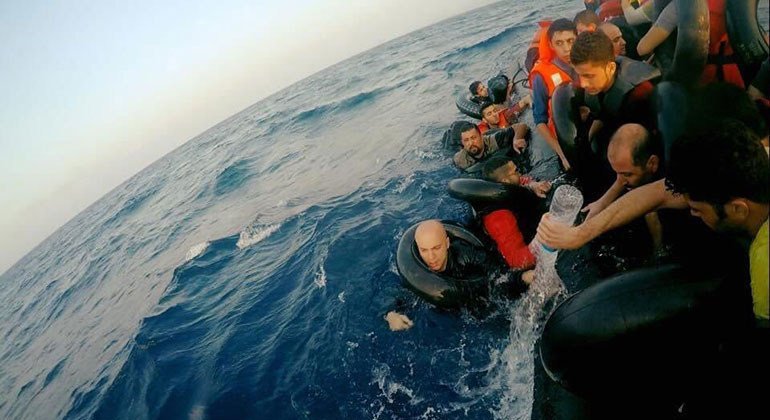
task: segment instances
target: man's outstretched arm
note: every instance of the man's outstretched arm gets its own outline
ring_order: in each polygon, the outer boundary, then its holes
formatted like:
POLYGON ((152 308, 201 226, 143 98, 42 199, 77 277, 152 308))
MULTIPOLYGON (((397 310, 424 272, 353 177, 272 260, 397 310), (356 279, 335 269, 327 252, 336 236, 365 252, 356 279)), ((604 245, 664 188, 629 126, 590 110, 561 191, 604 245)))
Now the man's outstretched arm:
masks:
POLYGON ((551 219, 549 214, 544 215, 537 229, 537 237, 540 242, 552 248, 559 249, 577 249, 602 234, 608 231, 624 225, 658 208, 673 208, 684 209, 688 207, 687 202, 683 196, 675 195, 666 189, 665 180, 662 179, 653 183, 634 189, 618 199, 597 215, 578 226, 572 227, 551 219))

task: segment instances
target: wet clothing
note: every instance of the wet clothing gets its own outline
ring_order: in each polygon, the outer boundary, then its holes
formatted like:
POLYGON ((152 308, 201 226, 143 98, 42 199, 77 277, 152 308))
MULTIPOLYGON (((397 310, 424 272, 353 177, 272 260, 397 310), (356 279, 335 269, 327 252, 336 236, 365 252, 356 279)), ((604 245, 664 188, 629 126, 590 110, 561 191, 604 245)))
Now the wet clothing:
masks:
POLYGON ((507 263, 509 267, 519 269, 526 269, 534 267, 535 263, 535 258, 529 249, 519 228, 515 215, 509 209, 499 209, 482 216, 482 223, 488 235, 493 239, 497 246, 499 252, 507 263))
POLYGON ((461 169, 466 169, 471 166, 486 159, 501 149, 510 147, 514 138, 514 130, 512 126, 504 129, 498 130, 491 134, 485 135, 482 138, 484 149, 479 155, 472 155, 464 149, 457 152, 454 156, 454 162, 457 167, 461 169))
POLYGON ((752 242, 749 251, 751 283, 751 289, 753 301, 753 309, 756 318, 765 320, 766 323, 770 317, 769 311, 770 301, 770 297, 768 293, 768 284, 770 280, 770 263, 768 253, 770 251, 768 247, 768 221, 766 220, 760 229, 757 235, 752 242))
POLYGON ((477 247, 462 240, 458 239, 450 240, 450 245, 448 251, 446 268, 440 274, 459 279, 468 279, 486 275, 488 271, 492 270, 494 266, 494 262, 488 252, 482 248, 477 247))

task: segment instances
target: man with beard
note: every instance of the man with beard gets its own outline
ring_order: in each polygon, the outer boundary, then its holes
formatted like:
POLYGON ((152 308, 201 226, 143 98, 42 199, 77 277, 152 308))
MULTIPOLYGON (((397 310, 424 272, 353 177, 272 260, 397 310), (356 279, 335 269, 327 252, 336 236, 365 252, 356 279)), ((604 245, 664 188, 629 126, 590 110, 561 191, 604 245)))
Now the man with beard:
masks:
POLYGON ((529 130, 526 124, 518 123, 510 127, 496 131, 491 134, 482 136, 478 127, 469 122, 457 128, 461 133, 461 141, 462 149, 455 154, 453 161, 457 167, 464 170, 477 163, 485 160, 490 156, 502 149, 512 147, 519 153, 527 146, 526 137, 529 130))

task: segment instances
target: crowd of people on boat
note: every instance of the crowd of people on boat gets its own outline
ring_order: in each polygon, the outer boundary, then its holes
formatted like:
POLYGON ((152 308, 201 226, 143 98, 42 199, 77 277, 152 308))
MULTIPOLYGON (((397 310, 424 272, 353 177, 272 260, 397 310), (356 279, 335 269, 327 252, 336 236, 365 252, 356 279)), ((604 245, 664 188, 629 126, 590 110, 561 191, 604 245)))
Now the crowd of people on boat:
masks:
POLYGON ((524 67, 528 76, 523 84, 498 74, 485 85, 481 80, 470 83, 466 97, 469 104, 476 104, 473 122, 465 119, 453 123, 444 138, 444 145, 454 149, 453 163, 464 175, 527 192, 529 198, 478 206, 471 201, 481 231, 498 255, 452 238, 437 219, 419 223, 413 236, 417 256, 432 273, 461 278, 469 273, 492 270, 494 258, 505 263, 518 290, 536 280, 532 270, 536 262, 535 242, 554 249, 577 249, 607 232, 640 219, 651 237, 652 254, 666 253, 666 231, 673 229, 657 211, 664 208, 686 210, 716 232, 727 232, 747 242, 753 314, 759 327, 768 327, 768 212, 770 208, 768 121, 770 106, 770 67, 766 39, 754 40, 764 44, 764 57, 751 62, 730 44, 726 0, 705 0, 707 21, 693 19, 699 6, 677 1, 585 0, 585 8, 571 19, 559 18, 539 22, 527 51, 524 67), (587 203, 577 226, 557 222, 546 213, 548 201, 559 182, 579 186, 587 203), (698 57, 698 43, 709 51, 707 57, 698 57), (531 125, 524 122, 523 115, 531 108, 531 125), (524 84, 532 90, 524 95, 524 84))

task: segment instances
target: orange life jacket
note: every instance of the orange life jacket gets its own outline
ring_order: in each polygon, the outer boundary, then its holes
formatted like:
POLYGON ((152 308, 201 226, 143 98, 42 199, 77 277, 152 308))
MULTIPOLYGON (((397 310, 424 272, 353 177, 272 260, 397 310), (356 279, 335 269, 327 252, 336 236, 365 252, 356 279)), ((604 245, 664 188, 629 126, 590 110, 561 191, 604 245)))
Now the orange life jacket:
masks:
POLYGON ((708 0, 710 26, 709 35, 709 54, 707 64, 701 76, 701 83, 706 84, 719 81, 724 81, 745 89, 745 84, 741 75, 740 70, 735 60, 735 56, 729 41, 726 29, 725 10, 726 0, 708 0))
POLYGON ((534 34, 529 46, 528 49, 533 48, 539 48, 542 36, 547 32, 547 28, 551 25, 551 21, 546 20, 538 22, 538 28, 534 34))
POLYGON ((548 91, 548 114, 549 118, 548 122, 548 126, 553 135, 557 135, 554 128, 551 103, 550 99, 556 87, 564 83, 568 83, 572 81, 571 77, 565 72, 551 62, 555 56, 554 52, 550 47, 547 35, 547 27, 544 27, 539 42, 540 58, 532 69, 529 75, 529 80, 530 86, 534 87, 533 81, 536 75, 540 75, 545 83, 548 91))

